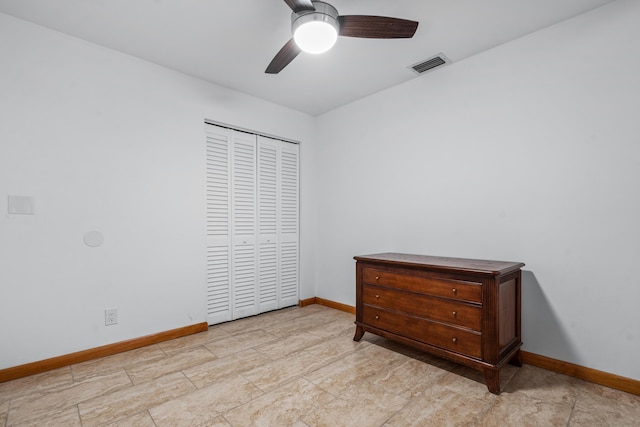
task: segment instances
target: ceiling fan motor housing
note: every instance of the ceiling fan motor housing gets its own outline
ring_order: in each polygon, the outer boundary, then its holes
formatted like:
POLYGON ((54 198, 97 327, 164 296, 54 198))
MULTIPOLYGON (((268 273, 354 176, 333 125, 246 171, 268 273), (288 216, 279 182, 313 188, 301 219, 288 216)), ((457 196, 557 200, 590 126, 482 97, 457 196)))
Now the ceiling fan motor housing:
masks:
MULTIPOLYGON (((315 10, 305 10, 297 12, 293 12, 291 16, 292 26, 292 33, 297 44, 301 44, 299 39, 296 35, 299 28, 306 24, 312 24, 316 25, 320 24, 329 25, 335 30, 335 36, 336 38, 339 32, 338 12, 336 8, 329 4, 321 1, 312 1, 315 10)), ((321 53, 323 50, 316 52, 309 51, 300 46, 302 49, 312 53, 321 53)))

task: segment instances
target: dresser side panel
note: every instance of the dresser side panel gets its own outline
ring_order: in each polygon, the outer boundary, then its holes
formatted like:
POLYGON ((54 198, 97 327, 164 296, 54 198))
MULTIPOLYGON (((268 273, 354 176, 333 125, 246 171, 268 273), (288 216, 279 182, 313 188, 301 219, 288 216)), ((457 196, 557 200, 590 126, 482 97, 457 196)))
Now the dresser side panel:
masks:
POLYGON ((516 331, 516 304, 517 300, 516 285, 516 279, 511 279, 511 280, 504 282, 499 285, 498 307, 498 322, 499 328, 498 339, 498 343, 501 349, 509 345, 517 338, 516 331))

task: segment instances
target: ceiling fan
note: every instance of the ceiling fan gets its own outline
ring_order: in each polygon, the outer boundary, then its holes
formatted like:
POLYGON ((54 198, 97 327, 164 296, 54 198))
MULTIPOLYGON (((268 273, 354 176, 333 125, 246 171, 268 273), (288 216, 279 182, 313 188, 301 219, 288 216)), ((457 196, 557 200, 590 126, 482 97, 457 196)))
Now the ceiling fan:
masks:
POLYGON ((301 0, 283 0, 292 10, 291 18, 293 38, 288 41, 275 56, 265 70, 266 74, 277 74, 283 69, 302 51, 313 53, 321 53, 331 48, 335 42, 338 36, 386 39, 413 37, 418 26, 418 22, 409 20, 389 17, 362 15, 339 15, 335 7, 323 1, 301 0))

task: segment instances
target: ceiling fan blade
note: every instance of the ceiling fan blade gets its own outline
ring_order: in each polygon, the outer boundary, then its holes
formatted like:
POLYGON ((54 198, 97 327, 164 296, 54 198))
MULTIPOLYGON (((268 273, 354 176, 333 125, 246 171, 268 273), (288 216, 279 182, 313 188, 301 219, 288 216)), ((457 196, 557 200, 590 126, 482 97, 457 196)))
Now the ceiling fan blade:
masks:
POLYGON ((419 22, 397 18, 362 15, 346 15, 338 17, 340 28, 340 35, 348 37, 389 39, 394 38, 411 38, 415 33, 419 22))
POLYGON ((311 0, 284 0, 287 4, 293 11, 294 12, 298 13, 297 12, 309 10, 312 11, 316 9, 313 5, 311 0))
POLYGON ((271 74, 277 74, 291 62, 301 51, 293 39, 290 39, 281 49, 275 56, 270 63, 266 69, 264 73, 271 74))

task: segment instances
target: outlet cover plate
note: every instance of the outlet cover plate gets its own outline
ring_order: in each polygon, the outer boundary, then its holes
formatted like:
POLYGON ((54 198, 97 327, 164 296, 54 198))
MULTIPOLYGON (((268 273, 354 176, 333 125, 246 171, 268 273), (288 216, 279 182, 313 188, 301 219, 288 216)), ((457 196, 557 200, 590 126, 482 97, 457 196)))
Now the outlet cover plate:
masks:
POLYGON ((118 323, 118 312, 117 308, 112 308, 110 309, 105 309, 105 326, 114 325, 118 323))

